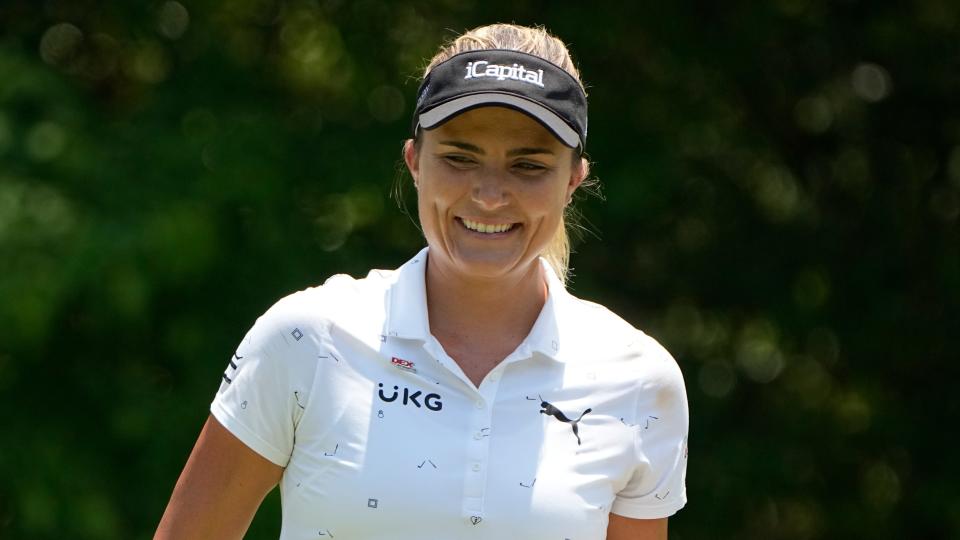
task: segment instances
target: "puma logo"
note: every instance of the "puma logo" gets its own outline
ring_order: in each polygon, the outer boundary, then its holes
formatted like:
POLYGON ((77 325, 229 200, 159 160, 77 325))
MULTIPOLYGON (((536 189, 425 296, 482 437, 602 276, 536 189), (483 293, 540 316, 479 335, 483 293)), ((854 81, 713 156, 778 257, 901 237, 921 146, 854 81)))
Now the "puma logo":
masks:
POLYGON ((588 408, 582 412, 576 420, 572 420, 565 415, 561 410, 541 398, 541 408, 540 413, 555 417, 558 420, 565 423, 570 423, 573 433, 576 437, 578 442, 578 447, 581 443, 578 431, 578 424, 586 414, 590 413, 592 409, 588 408))

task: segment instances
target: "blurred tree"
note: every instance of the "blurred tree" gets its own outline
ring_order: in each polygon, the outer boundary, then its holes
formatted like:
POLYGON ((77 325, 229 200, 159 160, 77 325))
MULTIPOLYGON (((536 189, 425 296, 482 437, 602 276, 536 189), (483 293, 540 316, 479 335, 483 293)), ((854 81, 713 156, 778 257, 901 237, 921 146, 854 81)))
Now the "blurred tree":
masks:
MULTIPOLYGON (((279 0, 120 3, 8 0, 0 4, 0 388, 5 406, 0 411, 0 538, 149 538, 204 418, 227 358, 253 320, 277 298, 337 273, 398 266, 423 243, 415 225, 389 201, 419 72, 438 44, 456 31, 495 21, 543 24, 570 43, 590 86, 592 155, 605 197, 581 201, 587 232, 574 258, 576 294, 603 302, 668 345, 686 374, 693 418, 688 507, 671 520, 672 538, 960 538, 960 466, 948 457, 960 409, 956 395, 960 294, 960 4, 946 0, 923 0, 900 6, 808 0, 640 5, 524 2, 279 0)), ((279 528, 278 499, 269 498, 247 537, 276 538, 279 528)))

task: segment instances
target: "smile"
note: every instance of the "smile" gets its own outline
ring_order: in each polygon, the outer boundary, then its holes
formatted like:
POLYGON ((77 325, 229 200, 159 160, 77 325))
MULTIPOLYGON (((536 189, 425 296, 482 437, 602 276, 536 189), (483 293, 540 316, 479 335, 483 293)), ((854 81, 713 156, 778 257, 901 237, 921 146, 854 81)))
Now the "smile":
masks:
POLYGON ((474 221, 464 218, 457 219, 468 229, 477 232, 487 234, 503 233, 512 230, 516 224, 512 223, 494 224, 487 224, 474 221))

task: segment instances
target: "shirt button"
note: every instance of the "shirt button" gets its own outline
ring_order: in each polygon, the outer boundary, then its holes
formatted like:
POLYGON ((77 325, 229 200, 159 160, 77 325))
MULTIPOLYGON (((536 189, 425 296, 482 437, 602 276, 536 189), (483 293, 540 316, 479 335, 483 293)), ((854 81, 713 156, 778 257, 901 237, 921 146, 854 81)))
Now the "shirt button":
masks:
POLYGON ((489 379, 493 382, 496 382, 499 378, 499 374, 498 372, 494 372, 489 375, 489 379))
POLYGON ((481 465, 478 463, 474 463, 472 466, 472 470, 475 472, 479 472, 481 469, 481 465))
POLYGON ((483 409, 484 407, 484 405, 483 401, 477 401, 475 405, 477 409, 483 409))
POLYGON ((473 438, 476 440, 481 440, 483 437, 482 433, 478 432, 474 434, 473 438))

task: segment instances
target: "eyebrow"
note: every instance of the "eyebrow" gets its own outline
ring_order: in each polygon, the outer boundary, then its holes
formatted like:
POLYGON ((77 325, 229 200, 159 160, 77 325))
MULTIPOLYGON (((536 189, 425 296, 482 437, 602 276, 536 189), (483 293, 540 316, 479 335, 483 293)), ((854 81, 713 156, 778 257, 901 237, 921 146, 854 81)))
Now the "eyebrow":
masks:
MULTIPOLYGON (((547 148, 539 147, 522 147, 509 150, 506 156, 511 157, 540 154, 555 155, 554 151, 547 148)), ((485 155, 485 151, 476 145, 460 141, 450 140, 448 141, 440 141, 439 144, 444 145, 451 146, 481 155, 485 155)))

